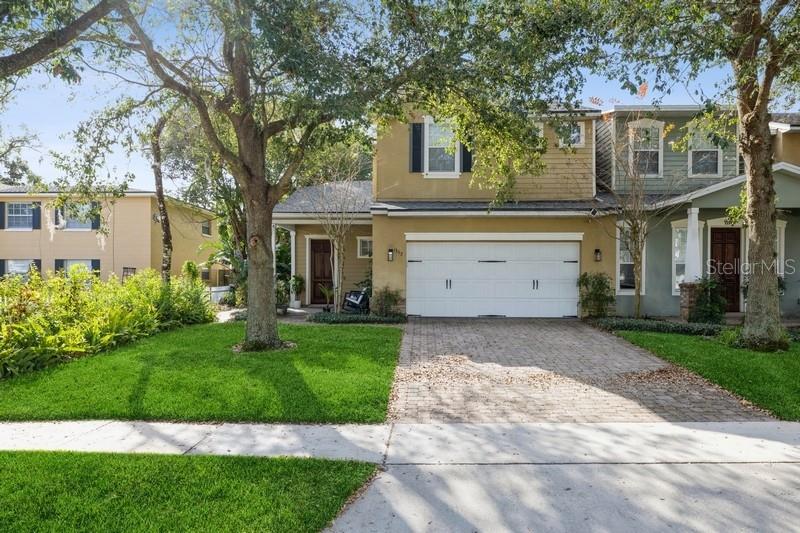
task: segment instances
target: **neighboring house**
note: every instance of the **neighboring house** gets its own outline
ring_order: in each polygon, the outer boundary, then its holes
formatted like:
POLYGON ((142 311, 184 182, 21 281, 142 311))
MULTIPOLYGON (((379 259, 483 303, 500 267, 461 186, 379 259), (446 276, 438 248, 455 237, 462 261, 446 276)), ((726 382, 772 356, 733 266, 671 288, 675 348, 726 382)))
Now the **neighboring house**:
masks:
MULTIPOLYGON (((0 186, 0 274, 26 273, 32 263, 43 273, 69 269, 73 264, 83 264, 96 271, 106 280, 111 273, 122 279, 141 270, 150 268, 160 270, 161 262, 161 231, 155 193, 147 191, 129 190, 124 197, 101 202, 102 215, 93 219, 69 216, 69 212, 58 211, 52 206, 57 194, 53 192, 29 194, 24 187, 0 186), (101 217, 105 231, 101 233, 101 217)), ((208 249, 200 249, 203 244, 215 242, 218 237, 217 224, 213 212, 172 199, 167 199, 173 242, 172 272, 177 275, 186 260, 204 263, 212 252, 208 249)), ((226 284, 225 271, 216 265, 202 271, 203 279, 213 286, 226 284)))
MULTIPOLYGON (((729 312, 742 312, 745 307, 747 249, 747 229, 740 225, 730 226, 725 222, 726 208, 738 205, 740 192, 745 182, 742 165, 735 143, 721 149, 707 142, 700 131, 687 151, 675 151, 671 144, 686 133, 685 124, 701 109, 696 106, 619 106, 606 113, 598 134, 598 180, 620 189, 619 171, 614 163, 621 159, 614 155, 613 131, 619 140, 631 136, 631 128, 652 128, 657 131, 669 131, 665 136, 653 135, 660 140, 645 148, 653 150, 646 179, 647 189, 657 195, 653 201, 673 211, 666 220, 659 224, 649 233, 644 256, 642 310, 644 315, 677 316, 680 310, 680 282, 693 280, 704 274, 717 274, 721 281, 729 312), (696 232, 696 239, 689 239, 689 232, 696 232)), ((800 129, 798 116, 776 114, 771 125, 775 155, 773 168, 779 209, 777 227, 778 270, 784 278, 786 290, 781 299, 782 313, 789 315, 800 313, 800 277, 795 260, 800 254, 800 165, 800 129)), ((634 286, 630 258, 617 240, 616 267, 617 314, 632 314, 634 286)))
MULTIPOLYGON (((735 145, 721 150, 698 139, 689 152, 674 150, 671 143, 686 133, 685 123, 701 109, 696 106, 664 106, 660 108, 620 106, 608 112, 586 109, 567 119, 569 139, 561 139, 549 125, 543 126, 549 145, 543 175, 517 177, 514 202, 498 207, 489 206, 497 191, 471 183, 472 155, 460 146, 450 155, 452 132, 425 115, 413 115, 407 123, 394 122, 377 138, 372 181, 358 183, 363 196, 349 244, 343 284, 348 291, 371 273, 374 289, 386 287, 399 291, 407 314, 426 316, 491 316, 558 317, 579 315, 577 279, 581 272, 606 272, 616 285, 618 314, 632 313, 632 265, 619 244, 613 191, 625 188, 617 179, 618 148, 636 127, 656 132, 654 142, 636 145, 636 160, 647 173, 647 191, 674 207, 671 218, 652 231, 646 246, 642 311, 650 315, 678 315, 679 307, 678 285, 688 272, 706 273, 709 259, 739 265, 746 258, 744 230, 724 225, 725 208, 737 204, 743 179, 735 145), (686 234, 693 227, 697 233, 697 251, 686 250, 686 234)), ((275 208, 274 223, 290 231, 292 272, 306 278, 306 290, 293 298, 305 306, 325 302, 318 285, 332 284, 331 247, 314 215, 310 196, 322 192, 319 186, 300 189, 275 208)), ((790 209, 800 207, 800 128, 795 117, 776 115, 773 124, 776 157, 775 174, 780 212, 778 244, 780 260, 800 256, 800 221, 790 209)), ((800 310, 800 275, 787 267, 784 272, 788 290, 782 300, 783 313, 794 314, 800 310)), ((724 278, 730 310, 743 310, 742 278, 724 278)))

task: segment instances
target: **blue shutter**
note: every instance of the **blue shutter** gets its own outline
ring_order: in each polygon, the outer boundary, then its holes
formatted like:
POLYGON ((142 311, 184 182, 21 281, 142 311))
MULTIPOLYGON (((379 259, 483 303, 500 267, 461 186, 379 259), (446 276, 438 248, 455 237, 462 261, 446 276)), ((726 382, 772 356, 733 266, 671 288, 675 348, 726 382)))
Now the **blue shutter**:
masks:
POLYGON ((41 229, 41 202, 32 202, 32 229, 41 229))
POLYGON ((5 202, 0 202, 0 230, 5 229, 5 202))
MULTIPOLYGON (((91 230, 99 230, 100 226, 100 216, 99 212, 93 216, 91 222, 91 230)), ((92 210, 95 211, 100 209, 98 202, 92 202, 92 210)))
POLYGON ((461 148, 461 172, 472 172, 472 154, 462 143, 461 148))
POLYGON ((42 263, 41 259, 34 259, 33 262, 34 266, 35 264, 36 269, 39 273, 40 275, 42 272, 42 263))
POLYGON ((101 266, 100 265, 100 260, 98 259, 92 259, 91 262, 91 270, 94 272, 99 274, 101 266))
POLYGON ((410 130, 410 172, 415 173, 423 172, 423 158, 424 144, 423 129, 424 125, 421 123, 412 123, 410 130))
POLYGON ((63 272, 65 269, 65 260, 63 259, 55 259, 54 266, 55 271, 58 272, 63 272))
POLYGON ((0 276, 4 276, 5 274, 5 260, 1 259, 0 260, 0 276))

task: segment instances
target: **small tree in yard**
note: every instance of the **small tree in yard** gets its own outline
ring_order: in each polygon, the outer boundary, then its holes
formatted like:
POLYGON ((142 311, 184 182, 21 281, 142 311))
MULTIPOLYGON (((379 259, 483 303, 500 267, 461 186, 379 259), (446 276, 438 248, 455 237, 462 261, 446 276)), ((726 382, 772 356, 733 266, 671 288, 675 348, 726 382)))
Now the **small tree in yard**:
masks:
MULTIPOLYGON (((635 127, 628 129, 627 125, 632 122, 646 124, 647 115, 638 112, 630 114, 621 121, 627 127, 623 135, 616 131, 612 133, 614 145, 611 151, 614 157, 615 179, 614 186, 605 182, 598 184, 613 197, 619 225, 611 235, 620 242, 620 255, 626 254, 631 259, 634 294, 634 316, 639 318, 641 314, 641 297, 645 250, 648 236, 663 223, 681 206, 657 207, 672 196, 676 186, 682 182, 681 176, 667 176, 661 168, 661 187, 656 191, 648 190, 648 175, 658 174, 660 163, 650 155, 659 153, 650 149, 660 144, 670 128, 635 127)), ((647 94, 644 86, 640 91, 640 98, 647 94)))
POLYGON ((343 303, 344 269, 348 241, 351 237, 352 227, 358 213, 363 209, 364 197, 356 185, 359 177, 363 175, 365 162, 356 148, 348 148, 342 151, 332 152, 323 172, 326 180, 316 185, 318 191, 310 195, 309 212, 319 223, 331 243, 332 253, 330 257, 333 276, 333 296, 334 312, 340 312, 343 303))

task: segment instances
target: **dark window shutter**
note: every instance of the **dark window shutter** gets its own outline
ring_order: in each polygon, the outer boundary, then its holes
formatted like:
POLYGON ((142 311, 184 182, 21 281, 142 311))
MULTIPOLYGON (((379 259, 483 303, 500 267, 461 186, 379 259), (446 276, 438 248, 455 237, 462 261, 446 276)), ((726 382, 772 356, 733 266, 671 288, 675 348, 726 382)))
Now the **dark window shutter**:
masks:
POLYGON ((423 172, 423 158, 424 144, 423 129, 424 125, 421 123, 412 123, 410 130, 410 172, 415 173, 423 172))
POLYGON ((98 259, 92 259, 91 262, 91 270, 94 272, 99 273, 101 267, 100 264, 100 260, 98 259))
POLYGON ((0 229, 5 229, 5 202, 0 202, 0 229))
POLYGON ((472 172, 472 154, 470 150, 468 150, 462 143, 461 148, 461 172, 472 172))
POLYGON ((41 229, 41 202, 32 202, 32 229, 41 229))
POLYGON ((42 263, 41 259, 35 259, 34 258, 33 263, 35 266, 37 271, 41 274, 42 272, 42 263))
POLYGON ((55 271, 60 272, 58 271, 63 272, 65 269, 65 260, 63 259, 55 259, 54 266, 55 271))
MULTIPOLYGON (((91 223, 91 230, 100 230, 100 216, 98 212, 97 214, 93 215, 91 223)), ((92 202, 92 210, 95 211, 99 209, 99 202, 92 202)))
POLYGON ((0 259, 0 276, 4 276, 5 274, 5 260, 0 259))

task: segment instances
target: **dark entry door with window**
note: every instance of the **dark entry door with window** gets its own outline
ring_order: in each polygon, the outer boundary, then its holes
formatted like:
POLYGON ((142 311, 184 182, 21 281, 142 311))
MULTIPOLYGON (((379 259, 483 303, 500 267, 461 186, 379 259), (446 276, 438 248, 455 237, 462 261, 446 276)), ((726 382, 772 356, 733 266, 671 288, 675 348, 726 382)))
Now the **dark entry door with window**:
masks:
POLYGON ((711 272, 716 275, 722 287, 722 291, 727 303, 726 311, 731 312, 738 312, 740 308, 740 279, 741 257, 740 253, 741 243, 741 232, 739 228, 711 228, 711 248, 710 252, 711 272))
POLYGON ((309 287, 311 297, 310 300, 312 304, 325 304, 326 300, 320 288, 321 285, 331 288, 333 284, 331 261, 331 243, 327 240, 311 240, 310 244, 311 262, 311 274, 310 278, 311 286, 309 287))

